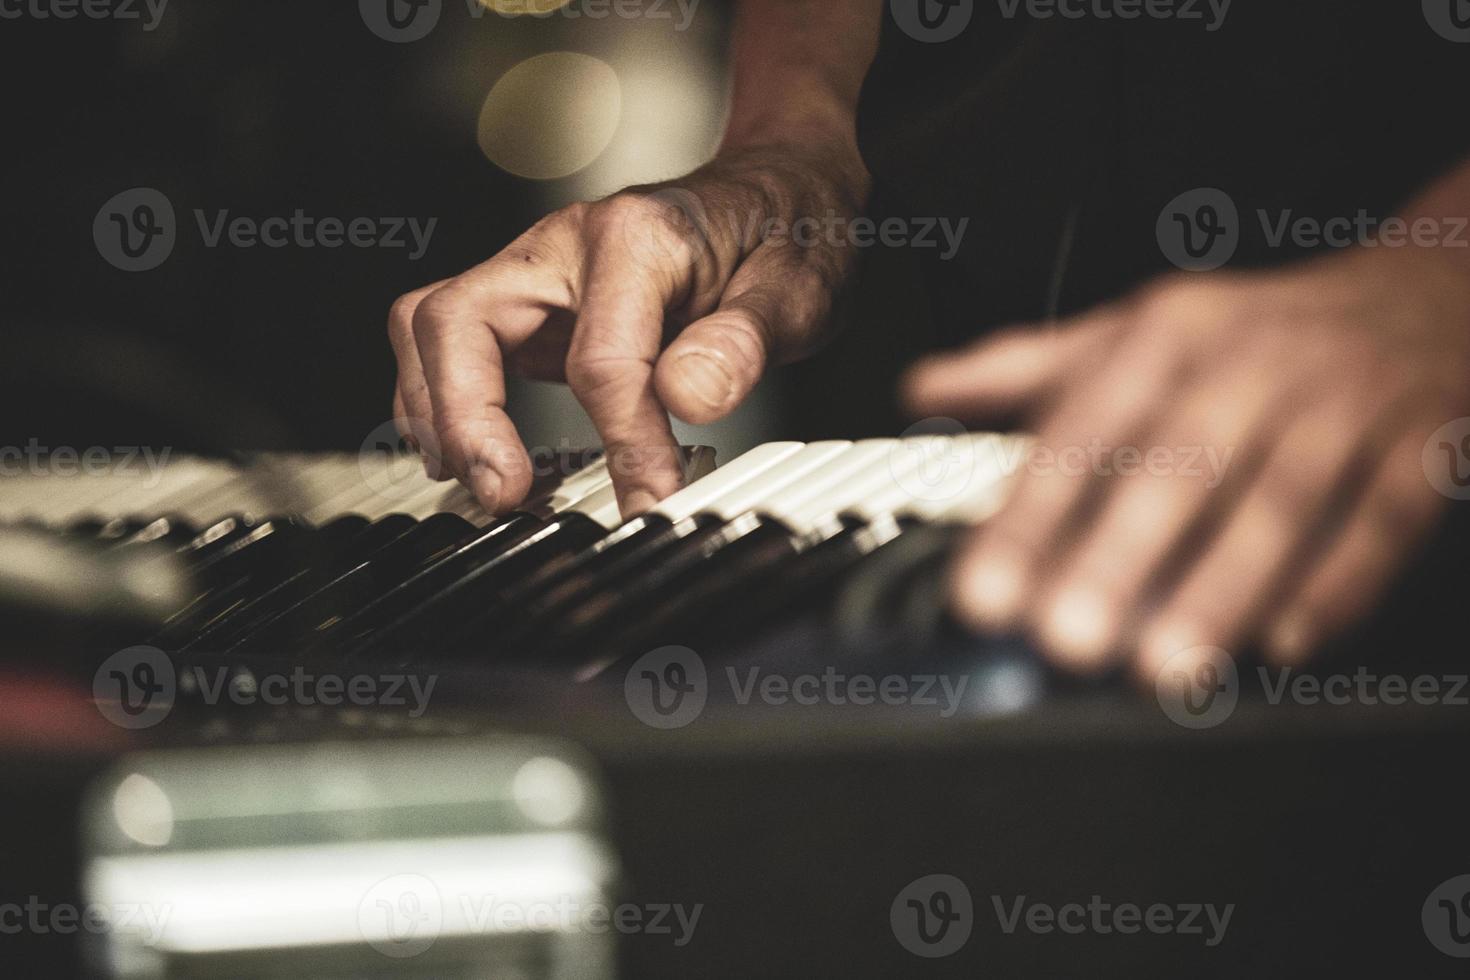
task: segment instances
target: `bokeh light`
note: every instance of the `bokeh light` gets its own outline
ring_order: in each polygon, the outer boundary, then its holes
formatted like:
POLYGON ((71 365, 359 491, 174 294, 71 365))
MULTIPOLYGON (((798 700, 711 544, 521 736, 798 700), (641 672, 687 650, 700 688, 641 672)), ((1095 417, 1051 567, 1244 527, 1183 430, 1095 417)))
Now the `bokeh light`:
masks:
POLYGON ((570 52, 552 52, 527 59, 514 66, 495 83, 485 100, 479 116, 478 141, 483 152, 494 164, 517 176, 540 180, 563 178, 590 165, 607 148, 619 126, 622 112, 622 91, 618 75, 609 64, 593 56, 570 52))

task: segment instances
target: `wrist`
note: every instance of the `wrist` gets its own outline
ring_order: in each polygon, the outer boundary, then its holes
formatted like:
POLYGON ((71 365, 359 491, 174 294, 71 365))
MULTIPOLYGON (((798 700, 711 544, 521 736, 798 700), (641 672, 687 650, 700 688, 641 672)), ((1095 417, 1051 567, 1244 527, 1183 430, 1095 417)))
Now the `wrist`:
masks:
POLYGON ((772 155, 791 162, 834 183, 858 208, 866 201, 871 179, 858 148, 854 110, 833 97, 786 100, 782 106, 756 111, 734 110, 715 158, 716 162, 730 162, 772 155))

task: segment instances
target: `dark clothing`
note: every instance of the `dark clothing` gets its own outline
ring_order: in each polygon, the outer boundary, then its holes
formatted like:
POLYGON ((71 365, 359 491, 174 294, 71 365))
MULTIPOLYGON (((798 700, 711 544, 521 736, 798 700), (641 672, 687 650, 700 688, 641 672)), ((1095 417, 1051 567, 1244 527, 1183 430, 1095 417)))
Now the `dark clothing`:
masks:
MULTIPOLYGON (((1410 196, 1470 153, 1470 131, 1460 101, 1470 90, 1470 43, 1456 43, 1436 32, 1423 4, 1409 0, 1346 3, 1329 0, 1235 0, 1219 20, 1204 0, 1177 0, 1198 19, 1099 17, 1114 0, 1062 0, 1080 19, 1028 17, 1025 1, 974 0, 972 20, 957 38, 933 44, 916 40, 898 24, 888 3, 879 56, 866 85, 859 120, 860 143, 890 212, 903 217, 969 216, 960 255, 947 263, 921 252, 941 343, 954 343, 995 324, 1038 319, 1054 304, 1063 314, 1079 310, 1172 268, 1158 244, 1154 225, 1167 202, 1194 187, 1223 189, 1238 207, 1241 237, 1231 267, 1268 266, 1301 257, 1304 247, 1269 242, 1259 210, 1274 230, 1283 216, 1388 218, 1410 196), (1065 276, 1055 283, 1059 255, 1066 254, 1065 276)), ((943 14, 937 0, 899 0, 928 4, 931 21, 943 14)))

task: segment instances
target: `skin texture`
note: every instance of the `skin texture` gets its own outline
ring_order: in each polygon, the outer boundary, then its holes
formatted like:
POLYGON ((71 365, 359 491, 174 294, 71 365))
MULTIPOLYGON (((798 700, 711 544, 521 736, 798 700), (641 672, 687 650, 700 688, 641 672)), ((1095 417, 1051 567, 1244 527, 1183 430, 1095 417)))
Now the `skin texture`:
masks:
MULTIPOLYGON (((1426 478, 1425 441, 1446 422, 1470 415, 1470 260, 1463 249, 1359 246, 1285 271, 1169 278, 1067 323, 1023 327, 914 367, 902 393, 914 414, 974 421, 1020 417, 1054 459, 1087 452, 1107 465, 1026 467, 1004 512, 967 536, 951 575, 951 604, 961 620, 980 630, 1024 630, 1055 662, 1083 673, 1126 662, 1147 680, 1182 651, 1262 641, 1275 660, 1293 664, 1367 612, 1447 504, 1426 478), (1144 455, 1161 449, 1178 468, 1125 466, 1119 447, 1144 455)), ((735 23, 732 113, 724 142, 714 161, 685 178, 558 210, 479 267, 411 293, 394 303, 388 329, 399 364, 394 413, 420 443, 430 474, 461 479, 495 513, 514 508, 531 485, 530 462, 505 408, 506 372, 568 383, 603 436, 624 515, 640 513, 681 485, 669 413, 696 425, 724 417, 748 395, 767 366, 811 353, 824 341, 833 295, 853 267, 852 248, 832 243, 797 244, 787 233, 800 219, 855 216, 869 189, 853 131, 858 91, 874 52, 882 4, 841 0, 743 0, 735 23)), ((1463 166, 1409 207, 1408 220, 1470 214, 1470 166, 1463 166)))
POLYGON ((1449 502, 1428 480, 1422 454, 1428 438, 1445 423, 1470 414, 1470 278, 1443 253, 1420 248, 1361 248, 1277 273, 1182 275, 1060 325, 1017 329, 915 366, 903 394, 915 413, 980 419, 997 414, 1024 416, 1040 447, 1058 453, 1095 444, 1170 461, 1150 469, 1118 466, 1115 451, 1099 454, 1105 465, 1025 466, 1007 508, 967 536, 951 575, 952 605, 962 620, 980 630, 1024 630, 1056 663, 1086 673, 1127 661, 1144 681, 1152 681, 1170 659, 1205 646, 1234 650, 1259 641, 1276 662, 1292 665, 1368 611, 1449 502), (1210 451, 1219 472, 1184 461, 1197 447, 1210 451))
POLYGON ((551 214, 490 260, 458 276, 409 293, 392 305, 388 330, 399 368, 394 404, 401 431, 420 446, 430 475, 460 478, 492 513, 508 511, 523 499, 531 484, 531 462, 506 410, 506 373, 568 383, 603 439, 623 514, 632 517, 680 487, 682 476, 668 414, 699 425, 724 417, 746 398, 768 365, 808 354, 821 345, 833 296, 853 265, 852 246, 822 242, 799 244, 788 231, 801 219, 856 215, 866 198, 869 178, 857 153, 854 120, 858 90, 876 47, 880 6, 836 0, 748 0, 740 6, 734 36, 734 100, 726 137, 714 161, 683 179, 627 189, 602 201, 577 204, 551 214))

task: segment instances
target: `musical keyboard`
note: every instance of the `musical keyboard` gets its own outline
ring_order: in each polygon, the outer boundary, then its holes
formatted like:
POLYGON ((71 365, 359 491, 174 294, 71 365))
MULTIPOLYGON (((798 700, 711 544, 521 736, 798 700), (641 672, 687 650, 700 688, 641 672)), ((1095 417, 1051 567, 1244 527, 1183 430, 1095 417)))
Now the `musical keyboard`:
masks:
POLYGON ((533 667, 584 680, 622 659, 674 642, 712 650, 737 644, 828 590, 878 552, 916 529, 979 520, 999 505, 1020 444, 1017 437, 981 434, 761 445, 718 468, 706 447, 685 449, 686 486, 643 516, 621 520, 606 459, 595 453, 562 453, 542 469, 525 505, 499 518, 482 511, 462 486, 430 480, 415 456, 387 453, 263 456, 243 464, 184 457, 156 470, 76 477, 34 475, 0 480, 0 608, 35 616, 22 585, 29 566, 84 568, 71 589, 81 597, 52 605, 83 624, 84 648, 98 653, 142 643, 172 656, 327 665, 533 667), (85 583, 100 577, 147 583, 130 594, 89 602, 85 583))

